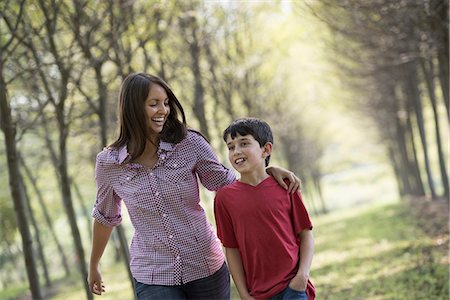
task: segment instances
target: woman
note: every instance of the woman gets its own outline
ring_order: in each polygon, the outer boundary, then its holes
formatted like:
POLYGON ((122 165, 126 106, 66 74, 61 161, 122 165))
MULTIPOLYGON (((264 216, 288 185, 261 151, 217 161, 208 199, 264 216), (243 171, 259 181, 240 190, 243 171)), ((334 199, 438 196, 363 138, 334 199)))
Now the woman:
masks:
MULTIPOLYGON (((104 288, 99 267, 99 262, 114 226, 121 223, 121 201, 125 203, 135 231, 130 248, 130 266, 134 279, 138 299, 230 299, 230 279, 221 246, 200 204, 198 180, 209 190, 216 190, 235 181, 235 174, 220 163, 208 142, 198 132, 187 129, 184 111, 179 101, 166 83, 158 77, 142 73, 128 75, 122 85, 119 98, 119 135, 116 141, 97 155, 96 166, 97 197, 93 212, 94 222, 92 247, 88 280, 92 292, 101 296, 104 288)), ((272 167, 267 171, 278 179, 280 184, 291 192, 298 189, 300 181, 292 172, 272 167), (286 176, 290 182, 289 188, 283 181, 286 176)))

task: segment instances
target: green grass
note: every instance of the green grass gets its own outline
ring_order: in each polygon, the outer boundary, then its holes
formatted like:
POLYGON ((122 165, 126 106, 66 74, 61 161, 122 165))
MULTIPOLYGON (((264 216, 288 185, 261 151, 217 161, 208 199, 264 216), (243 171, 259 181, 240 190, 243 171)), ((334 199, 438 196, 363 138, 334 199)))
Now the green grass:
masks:
POLYGON ((18 299, 20 296, 25 295, 28 293, 28 285, 21 284, 17 284, 13 286, 8 286, 8 288, 1 290, 0 291, 0 299, 18 299))
MULTIPOLYGON (((312 280, 317 290, 317 299, 449 299, 449 279, 448 234, 439 241, 424 234, 416 224, 406 206, 406 202, 396 203, 387 203, 363 205, 357 207, 339 210, 324 216, 314 217, 315 254, 311 274, 312 280)), ((122 263, 111 263, 106 259, 102 267, 104 280, 107 290, 106 294, 94 298, 105 300, 121 300, 132 299, 131 287, 122 263)), ((69 300, 85 299, 84 291, 79 279, 73 276, 69 280, 56 282, 53 296, 47 295, 46 299, 69 300)), ((0 291, 0 299, 17 299, 18 295, 23 293, 26 286, 0 291)), ((232 299, 239 299, 236 290, 232 288, 232 299)))
POLYGON ((315 224, 315 236, 316 246, 312 274, 312 279, 316 286, 319 299, 448 299, 449 295, 448 266, 448 235, 446 244, 438 246, 432 238, 426 236, 414 223, 407 209, 400 203, 395 203, 348 211, 336 212, 331 215, 317 218, 315 224))

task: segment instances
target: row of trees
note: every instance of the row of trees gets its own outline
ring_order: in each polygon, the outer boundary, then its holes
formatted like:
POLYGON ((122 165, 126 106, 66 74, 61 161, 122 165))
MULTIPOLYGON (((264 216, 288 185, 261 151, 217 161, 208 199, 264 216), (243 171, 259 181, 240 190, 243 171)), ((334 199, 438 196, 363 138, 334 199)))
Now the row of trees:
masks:
MULTIPOLYGON (((86 170, 92 170, 95 154, 110 141, 114 131, 116 94, 122 79, 131 72, 143 71, 159 75, 170 83, 185 107, 190 125, 202 131, 220 154, 226 152, 219 134, 227 123, 238 117, 249 115, 263 118, 273 126, 280 150, 273 156, 302 177, 306 199, 319 199, 311 206, 319 212, 325 210, 321 193, 322 170, 320 160, 325 149, 318 136, 316 128, 306 127, 307 115, 302 112, 301 95, 295 95, 295 105, 290 102, 286 82, 277 78, 277 72, 266 65, 280 45, 263 44, 254 33, 263 28, 262 24, 281 9, 278 5, 227 2, 171 1, 18 0, 0 2, 0 119, 8 169, 10 201, 0 205, 1 237, 0 270, 10 270, 7 276, 0 276, 3 288, 17 277, 24 276, 15 266, 18 254, 23 255, 33 299, 43 298, 42 279, 50 286, 55 263, 63 267, 63 275, 68 275, 73 264, 79 268, 87 299, 93 299, 86 285, 85 245, 90 233, 89 208, 94 197, 93 176, 86 176, 86 170), (66 223, 70 231, 72 251, 58 234, 56 223, 66 223), (49 249, 57 249, 56 259, 48 260, 49 249), (15 238, 18 229, 22 242, 20 248, 15 238)), ((329 26, 332 56, 352 92, 352 103, 375 121, 386 145, 401 195, 429 195, 435 197, 449 194, 442 137, 448 132, 448 2, 443 0, 407 1, 320 1, 292 2, 292 8, 301 18, 310 12, 329 26), (435 156, 438 168, 433 169, 435 156)), ((115 253, 128 266, 126 229, 119 227, 114 236, 115 253)))
MULTIPOLYGON (((159 75, 171 84, 184 103, 191 125, 201 130, 214 144, 224 125, 239 116, 252 115, 271 121, 271 108, 277 104, 266 101, 282 96, 270 92, 271 79, 262 72, 266 50, 253 42, 249 23, 253 16, 254 10, 243 10, 233 6, 207 5, 197 1, 160 1, 22 0, 18 1, 3 1, 0 5, 0 96, 1 128, 3 132, 12 203, 14 207, 16 224, 22 240, 22 250, 15 249, 14 226, 2 227, 2 236, 12 237, 2 242, 2 269, 22 251, 33 299, 41 299, 45 296, 40 282, 43 277, 47 286, 52 284, 51 267, 55 260, 48 261, 47 238, 40 235, 44 224, 67 276, 70 272, 70 265, 77 264, 88 300, 93 298, 87 287, 86 251, 83 243, 91 229, 80 230, 80 221, 90 225, 89 208, 77 183, 85 178, 86 165, 91 167, 96 153, 109 142, 115 118, 114 107, 120 82, 129 72, 144 71, 159 75), (53 176, 47 177, 51 168, 60 199, 73 241, 75 259, 70 259, 72 251, 65 248, 55 229, 54 222, 58 215, 48 208, 57 206, 48 197, 43 185, 50 185, 53 176)), ((320 185, 317 160, 321 157, 302 159, 303 165, 296 163, 296 157, 303 155, 292 147, 287 149, 285 159, 293 171, 303 170, 308 165, 316 188, 320 185)), ((124 262, 128 266, 126 233, 119 226, 115 240, 124 262)), ((286 145, 303 140, 297 130, 283 141, 286 145)), ((14 276, 2 277, 2 285, 6 286, 14 276)), ((11 211, 1 208, 2 220, 11 211)))
POLYGON ((318 19, 326 23, 334 35, 330 49, 348 88, 358 94, 351 99, 352 104, 375 122, 386 145, 401 195, 430 196, 434 199, 441 196, 449 200, 449 183, 447 171, 448 146, 449 122, 449 9, 448 0, 376 1, 336 1, 323 0, 305 3, 318 19), (433 164, 438 166, 433 173, 433 164))

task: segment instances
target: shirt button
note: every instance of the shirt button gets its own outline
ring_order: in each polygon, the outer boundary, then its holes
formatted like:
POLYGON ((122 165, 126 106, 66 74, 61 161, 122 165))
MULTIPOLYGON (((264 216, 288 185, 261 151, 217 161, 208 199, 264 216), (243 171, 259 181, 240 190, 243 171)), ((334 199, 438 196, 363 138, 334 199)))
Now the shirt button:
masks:
POLYGON ((158 196, 159 194, 159 192, 155 192, 155 196, 158 196))
POLYGON ((151 171, 150 176, 153 176, 153 172, 152 173, 151 171))
POLYGON ((176 260, 180 260, 180 256, 178 256, 177 255, 176 260))
POLYGON ((165 213, 162 214, 163 217, 167 217, 167 214, 165 213))
POLYGON ((126 176, 126 180, 129 181, 130 179, 129 175, 127 178, 126 176))
POLYGON ((173 238, 173 235, 171 235, 167 236, 171 239, 173 238))
POLYGON ((173 167, 175 167, 179 166, 175 163, 174 165, 173 163, 173 167))

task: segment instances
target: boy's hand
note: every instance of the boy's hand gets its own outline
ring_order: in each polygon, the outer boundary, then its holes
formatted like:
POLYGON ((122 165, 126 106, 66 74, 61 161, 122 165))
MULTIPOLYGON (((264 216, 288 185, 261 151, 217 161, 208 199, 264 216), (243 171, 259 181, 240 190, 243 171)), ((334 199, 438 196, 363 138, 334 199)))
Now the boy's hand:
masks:
POLYGON ((300 291, 305 291, 306 289, 309 276, 306 274, 297 274, 291 281, 289 284, 289 287, 295 290, 300 291))

